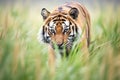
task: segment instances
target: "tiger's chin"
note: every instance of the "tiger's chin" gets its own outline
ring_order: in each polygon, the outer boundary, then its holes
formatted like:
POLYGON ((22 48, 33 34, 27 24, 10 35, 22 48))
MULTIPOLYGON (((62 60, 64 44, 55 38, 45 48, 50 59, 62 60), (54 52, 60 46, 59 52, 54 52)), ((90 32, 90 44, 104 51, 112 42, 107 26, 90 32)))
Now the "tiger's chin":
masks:
POLYGON ((60 46, 52 43, 52 44, 49 45, 53 48, 53 49, 58 51, 61 55, 61 56, 65 56, 68 57, 70 53, 71 48, 72 50, 72 44, 74 43, 71 42, 69 42, 60 46))

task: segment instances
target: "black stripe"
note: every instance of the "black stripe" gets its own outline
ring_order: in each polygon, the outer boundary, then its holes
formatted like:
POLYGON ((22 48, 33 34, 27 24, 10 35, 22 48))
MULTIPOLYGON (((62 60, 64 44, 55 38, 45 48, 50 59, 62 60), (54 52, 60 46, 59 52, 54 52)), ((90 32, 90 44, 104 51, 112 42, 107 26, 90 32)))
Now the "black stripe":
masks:
POLYGON ((73 34, 74 36, 74 26, 72 26, 73 34))
POLYGON ((62 15, 57 15, 52 18, 53 19, 57 18, 62 17, 66 19, 68 18, 62 15))
POLYGON ((43 36, 45 32, 44 29, 45 27, 43 26, 42 30, 42 34, 43 36))
POLYGON ((49 26, 50 25, 50 21, 47 25, 49 26))
POLYGON ((70 24, 71 26, 72 24, 69 20, 70 24))
POLYGON ((61 21, 67 21, 65 19, 61 19, 61 21))
POLYGON ((75 30, 77 34, 78 33, 78 29, 76 24, 75 26, 75 30))

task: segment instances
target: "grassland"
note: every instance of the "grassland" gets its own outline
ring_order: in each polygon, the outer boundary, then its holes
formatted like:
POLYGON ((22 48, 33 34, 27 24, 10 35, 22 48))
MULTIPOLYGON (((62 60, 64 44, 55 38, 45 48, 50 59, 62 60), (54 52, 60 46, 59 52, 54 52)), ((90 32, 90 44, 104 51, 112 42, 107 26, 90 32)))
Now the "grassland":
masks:
POLYGON ((42 19, 40 16, 40 10, 36 9, 32 9, 27 7, 17 6, 8 6, 4 7, 0 7, 0 80, 53 80, 105 80, 120 80, 120 15, 120 8, 107 7, 103 9, 100 8, 95 10, 91 10, 92 23, 91 30, 91 44, 89 48, 90 53, 88 61, 84 61, 84 57, 83 54, 85 54, 79 50, 77 52, 75 48, 69 58, 61 60, 59 63, 55 73, 54 77, 50 77, 50 71, 47 62, 48 58, 47 47, 46 45, 40 45, 37 39, 37 34, 42 23, 42 19))

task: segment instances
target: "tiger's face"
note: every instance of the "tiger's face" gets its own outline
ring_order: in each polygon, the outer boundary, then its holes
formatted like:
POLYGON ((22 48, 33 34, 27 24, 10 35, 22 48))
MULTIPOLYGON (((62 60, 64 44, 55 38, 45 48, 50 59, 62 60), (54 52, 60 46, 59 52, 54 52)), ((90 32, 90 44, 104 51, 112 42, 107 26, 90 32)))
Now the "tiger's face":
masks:
POLYGON ((72 9, 69 14, 61 13, 63 12, 55 14, 54 15, 49 12, 44 8, 43 8, 41 13, 43 17, 43 18, 45 21, 44 25, 42 27, 42 32, 41 30, 42 37, 42 41, 51 45, 53 48, 54 50, 55 46, 53 45, 57 45, 57 46, 59 50, 63 50, 65 47, 67 53, 72 47, 74 41, 77 40, 78 36, 79 38, 82 32, 82 29, 81 31, 80 27, 77 26, 73 19, 77 19, 79 13, 77 9, 75 8, 72 9))

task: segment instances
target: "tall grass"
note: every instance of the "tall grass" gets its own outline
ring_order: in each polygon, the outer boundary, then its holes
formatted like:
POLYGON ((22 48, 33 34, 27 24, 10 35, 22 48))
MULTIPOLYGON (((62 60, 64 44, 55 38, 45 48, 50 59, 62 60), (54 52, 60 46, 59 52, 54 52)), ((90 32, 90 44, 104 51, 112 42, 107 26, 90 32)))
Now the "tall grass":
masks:
POLYGON ((99 9, 99 12, 96 11, 96 14, 91 12, 92 21, 91 32, 91 44, 89 50, 90 53, 88 61, 84 61, 84 53, 79 49, 74 49, 72 54, 71 54, 69 58, 65 58, 61 60, 58 60, 58 63, 55 74, 52 78, 50 75, 50 72, 49 67, 47 63, 48 59, 47 45, 43 45, 38 42, 37 38, 37 34, 40 27, 42 23, 42 19, 40 16, 40 11, 28 8, 28 7, 24 8, 20 6, 16 6, 12 7, 0 7, 0 80, 48 80, 52 79, 59 80, 120 80, 120 18, 119 13, 120 15, 120 10, 118 7, 115 11, 114 8, 107 8, 103 10, 99 9))

